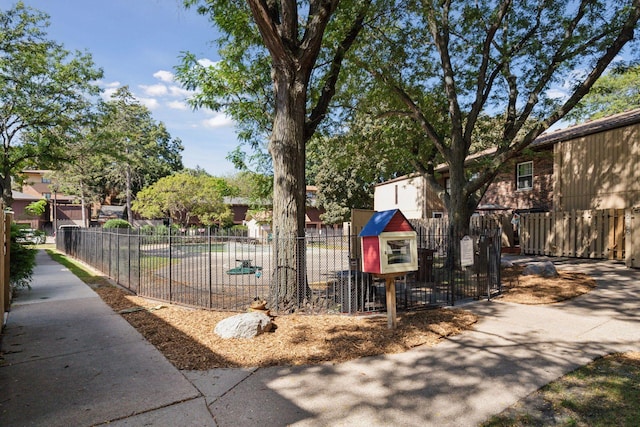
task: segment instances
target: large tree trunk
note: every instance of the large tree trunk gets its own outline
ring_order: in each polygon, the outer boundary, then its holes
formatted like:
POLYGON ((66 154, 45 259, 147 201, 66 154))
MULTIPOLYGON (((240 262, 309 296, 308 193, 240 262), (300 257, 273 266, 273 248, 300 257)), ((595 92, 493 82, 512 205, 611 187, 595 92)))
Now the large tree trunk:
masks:
POLYGON ((132 190, 131 189, 132 185, 131 178, 131 168, 129 164, 127 164, 126 167, 126 205, 127 219, 132 226, 134 225, 133 214, 131 208, 132 198, 131 194, 132 190))
POLYGON ((274 71, 274 85, 276 97, 276 109, 273 129, 269 146, 274 168, 273 212, 274 251, 276 258, 276 264, 270 288, 270 301, 272 308, 287 311, 295 309, 306 297, 306 271, 304 234, 305 230, 305 135, 306 83, 300 79, 295 70, 283 67, 274 71))
POLYGON ((464 236, 469 234, 470 227, 469 226, 471 217, 476 207, 475 195, 469 193, 465 188, 467 181, 465 174, 464 161, 465 153, 460 149, 454 149, 452 152, 452 161, 449 162, 450 174, 451 193, 448 200, 449 224, 449 250, 447 260, 450 268, 456 269, 460 267, 460 241, 464 236))
POLYGON ((4 202, 5 207, 11 207, 13 203, 11 184, 11 178, 10 173, 5 172, 0 178, 1 181, 0 184, 2 187, 2 198, 4 202))

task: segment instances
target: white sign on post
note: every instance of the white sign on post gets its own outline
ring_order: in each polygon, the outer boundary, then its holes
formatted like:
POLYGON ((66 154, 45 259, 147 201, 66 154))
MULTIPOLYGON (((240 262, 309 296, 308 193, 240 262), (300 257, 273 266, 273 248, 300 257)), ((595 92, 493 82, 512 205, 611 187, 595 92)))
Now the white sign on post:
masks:
POLYGON ((463 267, 470 266, 474 265, 474 256, 473 243, 473 239, 467 235, 466 235, 460 240, 461 258, 461 266, 463 267))

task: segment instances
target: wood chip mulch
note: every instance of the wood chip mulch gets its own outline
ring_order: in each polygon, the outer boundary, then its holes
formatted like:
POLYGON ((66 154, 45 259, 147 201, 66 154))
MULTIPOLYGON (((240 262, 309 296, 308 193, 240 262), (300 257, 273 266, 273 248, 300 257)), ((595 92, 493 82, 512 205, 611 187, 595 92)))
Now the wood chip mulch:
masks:
POLYGON ((477 319, 472 313, 456 309, 437 309, 398 314, 398 327, 394 330, 388 330, 386 314, 369 316, 321 315, 303 315, 297 314, 274 317, 275 331, 263 334, 251 339, 223 339, 214 334, 214 328, 219 321, 236 313, 192 309, 153 301, 129 295, 122 290, 112 286, 101 286, 95 290, 109 306, 118 312, 179 369, 196 370, 231 367, 261 367, 279 365, 299 365, 325 363, 338 363, 366 356, 403 352, 420 345, 434 345, 445 337, 470 329, 477 319))
POLYGON ((568 300, 589 292, 597 286, 596 281, 591 277, 586 274, 575 272, 571 272, 558 270, 559 277, 553 278, 546 278, 539 276, 532 275, 522 276, 524 266, 516 265, 517 266, 502 269, 501 274, 503 289, 503 295, 500 300, 511 302, 534 305, 539 304, 550 304, 568 300))
MULTIPOLYGON (((213 332, 219 321, 236 313, 192 309, 133 296, 114 286, 102 285, 95 289, 105 302, 118 312, 179 369, 196 370, 236 367, 261 367, 279 365, 299 365, 343 362, 361 357, 402 352, 421 345, 435 345, 444 338, 472 328, 477 319, 475 315, 460 309, 435 309, 398 314, 398 327, 394 330, 388 330, 386 314, 363 316, 293 314, 274 318, 275 330, 250 339, 222 339, 213 332)), ((597 286, 590 276, 580 273, 560 271, 558 278, 548 279, 535 276, 522 276, 522 266, 502 269, 503 294, 499 300, 527 304, 548 304, 566 300, 588 292, 597 286)))

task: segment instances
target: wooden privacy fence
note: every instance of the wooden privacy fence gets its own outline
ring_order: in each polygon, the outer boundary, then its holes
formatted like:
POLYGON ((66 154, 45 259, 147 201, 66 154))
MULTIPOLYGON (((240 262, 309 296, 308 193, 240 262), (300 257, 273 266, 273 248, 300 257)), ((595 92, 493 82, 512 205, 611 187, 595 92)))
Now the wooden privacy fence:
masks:
POLYGON ((10 256, 10 250, 11 224, 13 217, 13 213, 5 212, 3 207, 0 203, 0 209, 2 209, 3 213, 0 219, 0 243, 1 247, 0 254, 0 306, 2 309, 2 319, 0 319, 0 330, 4 325, 4 312, 9 311, 10 297, 10 287, 9 272, 10 264, 9 260, 10 256))
POLYGON ((560 256, 582 258, 625 260, 625 211, 621 209, 609 209, 607 210, 594 210, 522 214, 520 221, 520 242, 522 254, 535 255, 560 256))
MULTIPOLYGON (((511 247, 515 246, 515 238, 513 226, 511 225, 512 214, 508 213, 487 213, 485 214, 472 216, 469 225, 471 234, 478 235, 483 230, 501 229, 501 247, 511 247)), ((411 222, 416 229, 426 230, 426 234, 443 235, 447 235, 449 224, 448 218, 443 218, 411 219, 411 222)))

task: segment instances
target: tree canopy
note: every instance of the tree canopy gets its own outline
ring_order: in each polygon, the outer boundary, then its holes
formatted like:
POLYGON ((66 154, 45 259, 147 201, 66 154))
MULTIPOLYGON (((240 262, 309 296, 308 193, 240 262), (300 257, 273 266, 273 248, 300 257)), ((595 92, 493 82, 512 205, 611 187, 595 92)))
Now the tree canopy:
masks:
POLYGON ((581 122, 590 119, 595 119, 623 112, 640 107, 640 64, 629 64, 622 63, 615 66, 608 72, 601 77, 594 85, 590 91, 571 112, 567 117, 576 122, 581 122))
POLYGON ((90 55, 78 52, 70 53, 59 44, 47 38, 48 15, 27 7, 20 1, 12 9, 0 11, 0 137, 3 147, 0 163, 0 186, 4 203, 12 205, 11 186, 11 177, 30 164, 45 168, 56 165, 67 158, 66 142, 86 121, 92 106, 91 97, 99 93, 99 88, 93 83, 102 76, 102 70, 96 68, 90 55))
POLYGON ((570 112, 585 95, 633 36, 640 14, 639 0, 614 2, 588 0, 531 2, 526 0, 466 1, 423 1, 407 2, 389 18, 395 25, 386 24, 385 31, 371 31, 368 45, 362 45, 359 56, 368 60, 360 62, 376 80, 391 89, 404 108, 394 113, 411 119, 421 128, 424 144, 432 146, 448 166, 451 191, 446 193, 435 178, 433 159, 414 157, 414 164, 439 192, 448 209, 455 241, 468 231, 469 219, 489 184, 503 165, 524 150, 539 135, 570 112), (465 162, 477 140, 495 151, 476 164, 473 172, 467 169, 465 162), (551 92, 553 86, 564 82, 569 89, 566 98, 555 98, 551 92), (495 128, 495 132, 486 133, 488 122, 495 128), (440 105, 432 99, 444 99, 440 105))
POLYGON ((103 174, 110 195, 120 200, 124 199, 130 213, 132 197, 142 188, 155 182, 159 179, 183 168, 181 154, 183 147, 179 138, 172 139, 164 124, 154 120, 149 110, 133 97, 127 86, 118 89, 109 101, 102 104, 102 111, 98 127, 99 137, 109 147, 107 161, 103 169, 103 174))
POLYGON ((146 218, 171 218, 174 222, 186 227, 195 219, 200 223, 207 226, 216 225, 223 225, 233 220, 231 210, 224 202, 224 196, 234 196, 238 190, 229 186, 225 179, 213 177, 203 174, 193 174, 186 171, 161 178, 156 182, 138 192, 136 200, 132 204, 132 209, 146 218))
POLYGON ((190 89, 200 90, 192 102, 197 106, 206 106, 218 110, 223 109, 241 124, 247 138, 256 135, 269 135, 268 149, 273 165, 273 230, 286 238, 276 239, 278 246, 276 264, 282 267, 284 274, 278 275, 278 283, 274 283, 271 292, 286 306, 302 301, 307 294, 304 251, 296 248, 295 237, 304 237, 305 229, 306 181, 305 177, 306 145, 328 113, 346 53, 350 50, 362 28, 372 0, 323 0, 266 2, 262 1, 232 2, 221 0, 184 0, 187 6, 198 5, 199 12, 208 16, 223 34, 219 42, 221 61, 214 65, 203 65, 192 55, 187 55, 177 74, 178 79, 190 89))

